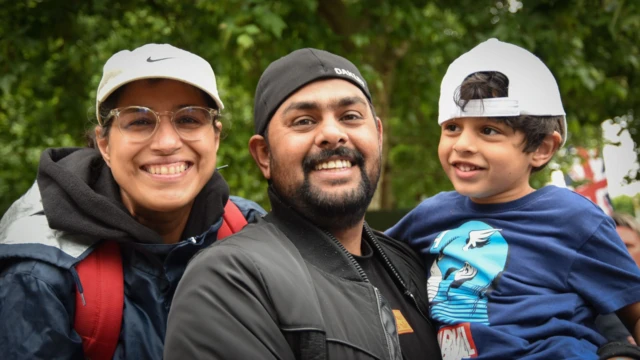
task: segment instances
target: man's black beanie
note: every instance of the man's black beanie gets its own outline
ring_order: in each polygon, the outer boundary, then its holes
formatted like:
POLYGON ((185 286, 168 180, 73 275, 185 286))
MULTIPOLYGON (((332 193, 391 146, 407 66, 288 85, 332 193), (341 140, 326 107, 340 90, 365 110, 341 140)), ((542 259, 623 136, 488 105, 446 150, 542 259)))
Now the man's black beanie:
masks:
POLYGON ((295 51, 271 63, 261 76, 256 89, 254 111, 255 134, 263 135, 269 122, 281 104, 292 94, 304 86, 316 80, 335 78, 347 80, 361 89, 371 103, 371 97, 366 83, 359 71, 352 62, 342 57, 323 50, 304 48, 295 51))

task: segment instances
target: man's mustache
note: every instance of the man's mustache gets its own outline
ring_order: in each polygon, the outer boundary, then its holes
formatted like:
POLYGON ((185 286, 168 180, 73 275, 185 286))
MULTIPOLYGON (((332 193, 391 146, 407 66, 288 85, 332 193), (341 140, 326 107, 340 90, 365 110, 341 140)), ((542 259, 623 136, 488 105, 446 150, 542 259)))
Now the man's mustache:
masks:
POLYGON ((308 155, 304 158, 302 163, 304 172, 308 173, 314 170, 317 164, 327 161, 330 157, 339 157, 343 159, 348 160, 354 165, 356 165, 362 168, 364 164, 364 156, 357 150, 344 147, 340 147, 335 149, 325 149, 315 154, 308 155))

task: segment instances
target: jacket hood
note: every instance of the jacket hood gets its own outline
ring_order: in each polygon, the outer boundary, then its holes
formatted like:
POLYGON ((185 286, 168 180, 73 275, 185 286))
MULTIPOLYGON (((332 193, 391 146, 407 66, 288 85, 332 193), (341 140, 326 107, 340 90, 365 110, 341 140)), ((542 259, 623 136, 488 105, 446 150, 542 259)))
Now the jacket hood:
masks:
MULTIPOLYGON (((2 251, 5 258, 13 256, 35 258, 58 264, 74 262, 94 243, 103 239, 151 244, 163 244, 161 236, 153 230, 136 221, 122 204, 119 187, 97 149, 85 148, 46 149, 41 156, 36 184, 22 197, 13 204, 0 221, 0 245, 16 245, 2 251), (59 249, 65 254, 45 252, 38 256, 37 246, 42 244, 59 249)), ((203 234, 220 219, 229 196, 229 188, 220 174, 216 172, 195 199, 193 207, 198 210, 191 213, 182 235, 183 239, 203 234)))
MULTIPOLYGON (((163 243, 160 235, 134 219, 122 203, 119 186, 115 181, 110 170, 97 150, 85 148, 64 148, 45 150, 41 157, 37 181, 40 191, 45 215, 52 229, 86 235, 100 239, 129 240, 145 243, 163 243)), ((208 229, 223 213, 223 209, 229 195, 229 188, 220 174, 216 173, 196 198, 193 207, 199 210, 189 219, 182 238, 199 235, 208 229)))

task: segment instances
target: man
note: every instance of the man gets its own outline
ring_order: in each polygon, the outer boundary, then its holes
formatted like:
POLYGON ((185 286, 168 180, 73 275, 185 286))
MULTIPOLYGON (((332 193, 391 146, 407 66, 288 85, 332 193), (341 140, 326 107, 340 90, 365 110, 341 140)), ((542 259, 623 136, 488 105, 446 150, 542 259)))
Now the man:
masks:
POLYGON ((300 49, 274 62, 262 74, 256 90, 254 117, 256 134, 249 141, 250 151, 268 182, 272 212, 241 232, 203 251, 191 262, 177 291, 169 318, 165 359, 208 358, 255 359, 440 359, 434 329, 427 318, 425 276, 419 260, 407 246, 370 229, 364 221, 364 215, 374 193, 380 174, 382 135, 381 120, 375 116, 368 87, 357 68, 343 57, 315 49, 300 49))

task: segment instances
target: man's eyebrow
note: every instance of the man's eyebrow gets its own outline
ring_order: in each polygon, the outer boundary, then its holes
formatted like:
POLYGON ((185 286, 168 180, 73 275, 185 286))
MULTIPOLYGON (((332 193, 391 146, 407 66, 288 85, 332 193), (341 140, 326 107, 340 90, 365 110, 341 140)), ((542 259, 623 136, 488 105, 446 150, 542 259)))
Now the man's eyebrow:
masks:
MULTIPOLYGON (((345 97, 331 101, 328 105, 327 108, 334 110, 337 109, 347 107, 358 104, 365 105, 369 104, 365 100, 360 97, 356 96, 352 96, 348 97, 345 97)), ((283 111, 282 115, 285 116, 288 112, 296 110, 317 110, 321 109, 321 105, 316 102, 310 101, 302 101, 300 102, 294 102, 288 105, 283 111)))
POLYGON ((341 108, 346 107, 357 104, 368 105, 368 103, 360 97, 356 96, 351 96, 353 97, 348 97, 342 98, 338 101, 330 105, 331 108, 341 108))
POLYGON ((304 101, 300 101, 302 102, 294 102, 289 104, 283 111, 282 116, 285 116, 288 112, 298 110, 316 110, 321 108, 317 102, 304 101))

